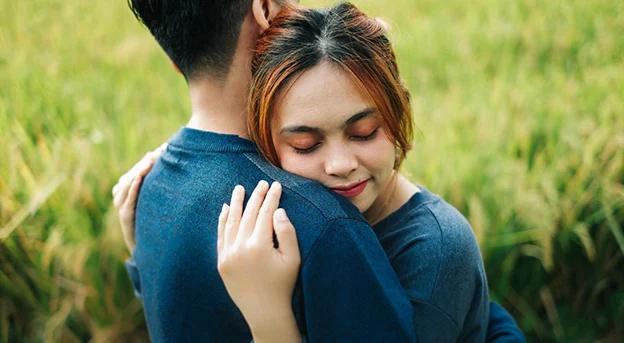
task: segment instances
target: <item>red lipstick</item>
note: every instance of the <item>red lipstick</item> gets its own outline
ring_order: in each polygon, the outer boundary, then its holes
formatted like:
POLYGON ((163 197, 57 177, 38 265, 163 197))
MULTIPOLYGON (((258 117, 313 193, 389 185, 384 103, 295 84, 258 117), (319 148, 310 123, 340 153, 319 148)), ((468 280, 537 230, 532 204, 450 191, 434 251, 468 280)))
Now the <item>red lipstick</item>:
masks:
POLYGON ((338 186, 331 187, 330 189, 344 197, 349 198, 353 198, 357 196, 363 192, 367 185, 368 180, 363 180, 365 181, 360 181, 338 186))

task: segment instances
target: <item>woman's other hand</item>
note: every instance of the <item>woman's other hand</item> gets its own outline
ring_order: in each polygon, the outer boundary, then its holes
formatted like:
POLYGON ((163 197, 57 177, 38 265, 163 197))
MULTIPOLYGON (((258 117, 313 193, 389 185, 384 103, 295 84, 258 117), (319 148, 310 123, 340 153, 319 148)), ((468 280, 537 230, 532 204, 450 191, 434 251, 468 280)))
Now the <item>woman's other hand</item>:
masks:
POLYGON ((150 171, 155 161, 160 157, 167 146, 166 142, 153 151, 149 152, 126 173, 120 177, 119 182, 112 188, 113 201, 118 214, 124 239, 124 240, 131 254, 136 244, 135 237, 135 210, 139 189, 144 176, 150 171))
POLYGON ((241 311, 251 329, 255 342, 265 341, 270 342, 294 342, 302 340, 291 307, 291 298, 300 267, 300 254, 295 229, 282 209, 278 209, 282 186, 276 182, 270 187, 266 181, 261 181, 254 190, 243 213, 243 204, 245 191, 241 185, 234 189, 230 205, 224 205, 219 218, 218 233, 218 270, 231 297, 241 311), (279 247, 274 248, 273 233, 277 236, 279 247))

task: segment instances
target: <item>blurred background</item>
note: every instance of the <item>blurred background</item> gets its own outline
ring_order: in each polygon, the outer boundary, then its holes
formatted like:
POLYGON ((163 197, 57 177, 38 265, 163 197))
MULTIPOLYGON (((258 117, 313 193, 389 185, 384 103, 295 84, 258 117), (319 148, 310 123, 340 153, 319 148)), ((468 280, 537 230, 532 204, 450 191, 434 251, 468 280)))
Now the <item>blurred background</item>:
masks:
MULTIPOLYGON (((470 220, 481 245, 492 296, 511 312, 531 342, 623 342, 624 334, 624 2, 620 0, 455 0, 362 0, 353 2, 371 15, 384 18, 392 27, 391 34, 405 80, 411 90, 418 133, 414 149, 404 167, 405 173, 457 207, 470 220)), ((190 110, 185 81, 175 72, 147 30, 139 25, 123 1, 40 0, 20 1, 0 0, 0 342, 143 342, 148 340, 140 302, 136 299, 122 263, 127 256, 109 192, 120 175, 185 124, 190 110)), ((303 5, 328 5, 334 2, 303 0, 303 5)))

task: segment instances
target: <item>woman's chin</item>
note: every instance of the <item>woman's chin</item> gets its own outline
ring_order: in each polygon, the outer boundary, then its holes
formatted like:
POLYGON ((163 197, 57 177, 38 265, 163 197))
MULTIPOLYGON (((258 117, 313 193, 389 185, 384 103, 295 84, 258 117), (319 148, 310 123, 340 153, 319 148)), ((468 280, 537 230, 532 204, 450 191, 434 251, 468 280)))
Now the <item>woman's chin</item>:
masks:
POLYGON ((357 207, 360 213, 365 214, 370 208, 372 204, 367 204, 369 203, 363 204, 362 202, 358 202, 357 199, 350 200, 351 203, 356 207, 357 207))

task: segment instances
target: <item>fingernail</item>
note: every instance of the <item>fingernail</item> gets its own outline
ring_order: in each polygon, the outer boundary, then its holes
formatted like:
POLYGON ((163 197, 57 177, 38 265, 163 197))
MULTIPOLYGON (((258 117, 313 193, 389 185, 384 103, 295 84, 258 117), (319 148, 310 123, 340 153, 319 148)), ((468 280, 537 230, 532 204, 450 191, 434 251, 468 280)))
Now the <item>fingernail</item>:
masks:
POLYGON ((224 203, 222 207, 222 212, 221 210, 222 214, 228 207, 228 205, 224 203))
POLYGON ((241 185, 237 185, 236 187, 235 185, 234 193, 238 194, 242 192, 243 188, 241 185))
POLYGON ((275 218, 279 221, 287 221, 288 219, 286 213, 284 209, 280 208, 275 211, 275 218))
POLYGON ((276 181, 272 183, 271 187, 277 189, 279 189, 280 186, 281 188, 281 184, 278 182, 276 181))
POLYGON ((262 180, 258 183, 257 187, 259 188, 263 188, 267 186, 268 186, 268 182, 264 181, 266 180, 262 180))

